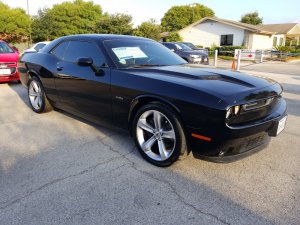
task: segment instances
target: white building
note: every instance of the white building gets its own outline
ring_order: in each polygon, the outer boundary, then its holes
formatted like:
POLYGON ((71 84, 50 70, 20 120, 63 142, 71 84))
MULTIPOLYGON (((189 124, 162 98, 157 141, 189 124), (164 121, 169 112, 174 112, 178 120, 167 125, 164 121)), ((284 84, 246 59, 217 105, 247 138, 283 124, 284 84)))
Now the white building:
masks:
POLYGON ((293 23, 287 24, 252 25, 244 23, 212 17, 206 17, 178 31, 179 35, 183 38, 184 42, 190 42, 196 45, 201 45, 204 47, 211 47, 212 45, 221 46, 244 46, 249 49, 271 49, 276 46, 285 45, 286 40, 292 45, 300 45, 300 24, 293 23))

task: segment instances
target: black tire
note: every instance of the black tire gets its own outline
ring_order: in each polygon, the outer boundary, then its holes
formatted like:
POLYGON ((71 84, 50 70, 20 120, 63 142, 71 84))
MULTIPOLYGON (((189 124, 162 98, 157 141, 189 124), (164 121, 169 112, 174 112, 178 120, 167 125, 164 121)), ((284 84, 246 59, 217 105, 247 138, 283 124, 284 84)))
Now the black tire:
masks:
MULTIPOLYGON (((179 159, 184 159, 188 154, 185 136, 184 131, 178 116, 170 107, 159 102, 153 102, 142 107, 138 110, 134 118, 132 128, 132 134, 134 138, 135 143, 141 155, 149 162, 157 166, 164 167, 169 166, 179 159), (173 150, 169 152, 171 154, 165 159, 162 158, 158 160, 151 157, 147 154, 145 152, 142 148, 140 139, 142 130, 143 132, 142 137, 145 138, 144 145, 146 141, 147 143, 145 136, 152 136, 148 140, 152 138, 156 135, 140 128, 138 125, 140 119, 143 119, 143 117, 146 113, 150 112, 149 117, 151 117, 151 112, 159 112, 162 117, 161 121, 165 120, 162 126, 169 126, 175 135, 175 140, 171 139, 166 139, 162 136, 158 136, 161 138, 156 139, 157 145, 156 147, 158 155, 160 155, 159 145, 159 141, 163 141, 164 150, 166 147, 166 141, 170 141, 173 150)), ((155 152, 155 144, 154 144, 149 148, 154 149, 150 151, 152 156, 152 151, 155 152)), ((152 128, 157 127, 152 123, 152 128)), ((151 122, 149 119, 149 125, 151 122)), ((154 121, 154 114, 153 119, 154 121)))
POLYGON ((44 88, 40 80, 36 77, 32 77, 28 82, 28 97, 30 105, 33 111, 37 113, 42 113, 51 111, 53 109, 45 94, 44 88), (39 85, 40 91, 40 95, 39 93, 40 98, 40 102, 39 104, 34 106, 30 96, 30 90, 31 86, 34 82, 39 85))

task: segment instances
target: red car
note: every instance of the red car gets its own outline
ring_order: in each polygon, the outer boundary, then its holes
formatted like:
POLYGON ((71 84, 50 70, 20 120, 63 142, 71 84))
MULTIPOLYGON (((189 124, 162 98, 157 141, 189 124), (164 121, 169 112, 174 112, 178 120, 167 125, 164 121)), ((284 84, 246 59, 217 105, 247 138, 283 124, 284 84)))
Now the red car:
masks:
POLYGON ((15 50, 11 47, 5 42, 0 40, 0 82, 19 81, 19 73, 17 67, 17 66, 19 55, 18 51, 15 50))

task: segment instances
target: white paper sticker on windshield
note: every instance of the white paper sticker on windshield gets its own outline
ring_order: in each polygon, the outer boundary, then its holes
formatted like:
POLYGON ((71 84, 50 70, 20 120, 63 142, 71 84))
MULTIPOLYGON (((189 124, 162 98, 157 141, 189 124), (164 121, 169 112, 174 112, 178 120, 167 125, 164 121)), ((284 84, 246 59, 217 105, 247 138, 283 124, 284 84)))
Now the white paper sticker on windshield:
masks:
POLYGON ((120 60, 128 59, 133 58, 147 58, 147 55, 138 47, 121 47, 117 48, 112 48, 113 51, 119 59, 120 60))

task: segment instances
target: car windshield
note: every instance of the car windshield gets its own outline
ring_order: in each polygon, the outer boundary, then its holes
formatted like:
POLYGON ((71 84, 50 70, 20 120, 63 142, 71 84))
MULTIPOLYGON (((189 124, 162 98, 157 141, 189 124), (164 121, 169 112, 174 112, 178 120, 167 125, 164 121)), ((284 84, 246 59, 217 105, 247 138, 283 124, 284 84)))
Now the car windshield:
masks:
POLYGON ((6 43, 2 42, 0 42, 0 54, 10 53, 14 53, 13 49, 9 47, 6 43))
POLYGON ((191 43, 187 42, 188 43, 182 43, 184 44, 192 49, 196 49, 196 46, 191 43))
MULTIPOLYGON (((192 50, 191 48, 186 45, 182 43, 176 43, 177 48, 179 45, 181 48, 181 49, 189 51, 192 50)), ((179 47, 179 49, 180 49, 180 48, 179 47)))
POLYGON ((160 43, 148 40, 111 40, 107 41, 104 41, 104 45, 110 56, 115 63, 118 68, 137 68, 141 67, 164 66, 186 64, 186 61, 165 47, 160 43))

